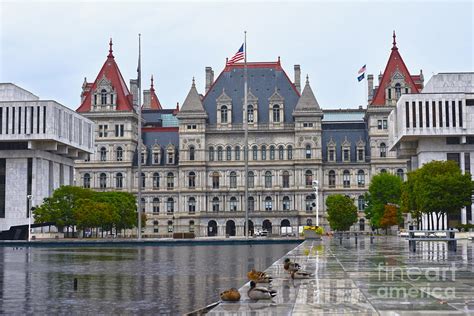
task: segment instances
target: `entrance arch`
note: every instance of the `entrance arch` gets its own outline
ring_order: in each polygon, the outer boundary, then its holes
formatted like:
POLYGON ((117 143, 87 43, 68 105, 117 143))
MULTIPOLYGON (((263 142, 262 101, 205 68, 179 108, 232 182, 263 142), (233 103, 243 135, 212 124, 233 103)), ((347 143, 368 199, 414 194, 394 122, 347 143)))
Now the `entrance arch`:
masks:
POLYGON ((216 236, 217 236, 217 222, 213 220, 212 220, 208 222, 208 232, 207 232, 209 237, 216 236))
POLYGON ((272 232, 272 224, 270 220, 267 219, 263 221, 262 228, 267 231, 268 231, 269 234, 273 233, 272 232))
POLYGON ((291 222, 287 219, 285 219, 281 221, 280 226, 280 234, 283 235, 291 235, 292 231, 290 223, 291 222))
POLYGON ((365 231, 365 219, 361 218, 359 221, 359 230, 361 231, 365 231))
POLYGON ((236 231, 235 222, 232 220, 228 220, 226 223, 226 235, 233 236, 237 235, 236 234, 236 231))

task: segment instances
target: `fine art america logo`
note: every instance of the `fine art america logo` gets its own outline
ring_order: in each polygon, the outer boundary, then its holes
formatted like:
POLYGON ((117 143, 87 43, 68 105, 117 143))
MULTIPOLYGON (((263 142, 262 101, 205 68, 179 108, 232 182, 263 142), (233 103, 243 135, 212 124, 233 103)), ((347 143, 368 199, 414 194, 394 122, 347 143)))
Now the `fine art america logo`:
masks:
POLYGON ((450 267, 429 267, 425 268, 415 267, 404 267, 388 266, 384 263, 380 263, 377 268, 378 272, 378 280, 381 285, 377 287, 377 296, 381 298, 393 298, 408 299, 433 297, 446 299, 455 298, 455 288, 442 286, 444 281, 455 281, 456 266, 453 262, 450 267))

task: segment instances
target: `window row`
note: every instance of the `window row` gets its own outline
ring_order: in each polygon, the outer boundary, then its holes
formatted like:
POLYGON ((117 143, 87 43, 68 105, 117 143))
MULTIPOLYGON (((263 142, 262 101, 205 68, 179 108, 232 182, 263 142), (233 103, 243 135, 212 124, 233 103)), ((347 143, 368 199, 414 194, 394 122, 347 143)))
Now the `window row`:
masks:
POLYGON ((407 128, 428 127, 463 127, 463 109, 461 100, 447 100, 443 101, 439 100, 440 101, 414 101, 405 103, 405 114, 406 126, 407 128))
MULTIPOLYGON (((283 106, 279 104, 273 104, 270 109, 270 115, 269 120, 274 123, 279 123, 284 121, 283 106)), ((218 110, 219 114, 219 121, 221 124, 230 123, 232 122, 232 113, 230 105, 221 105, 218 110)), ((247 107, 247 122, 250 124, 257 123, 258 119, 257 110, 256 106, 249 104, 247 107)))
MULTIPOLYGON (((258 146, 254 145, 249 149, 251 156, 252 160, 256 160, 260 157, 261 160, 285 160, 285 152, 286 154, 286 160, 293 160, 293 147, 290 145, 285 148, 283 145, 278 146, 278 149, 276 146, 272 145, 268 147, 266 145, 262 145, 259 150, 258 146)), ((241 160, 241 147, 239 146, 234 147, 228 146, 224 149, 221 145, 216 148, 210 145, 208 152, 208 157, 209 161, 223 161, 224 159, 228 161, 233 160, 241 160)), ((312 150, 310 145, 305 146, 305 158, 309 159, 312 158, 312 150)), ((194 147, 190 147, 189 154, 189 160, 195 160, 194 147)))

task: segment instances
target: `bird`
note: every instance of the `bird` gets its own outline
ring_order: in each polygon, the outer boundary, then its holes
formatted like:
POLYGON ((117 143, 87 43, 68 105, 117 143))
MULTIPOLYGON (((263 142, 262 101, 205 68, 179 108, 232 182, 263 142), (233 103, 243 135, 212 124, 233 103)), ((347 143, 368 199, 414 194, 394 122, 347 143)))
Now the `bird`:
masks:
POLYGON ((314 275, 306 271, 300 270, 298 270, 296 271, 291 272, 291 278, 294 279, 307 279, 313 276, 314 275))
POLYGON ((239 291, 235 288, 231 288, 231 289, 226 290, 219 294, 222 301, 239 301, 240 299, 240 295, 239 291))
POLYGON ((271 299, 276 296, 277 292, 274 290, 270 290, 264 287, 256 287, 256 283, 253 281, 250 282, 250 287, 247 293, 249 298, 253 300, 270 299, 271 299))
POLYGON ((249 280, 254 281, 257 283, 268 283, 272 282, 273 278, 264 272, 258 271, 257 271, 254 269, 253 269, 247 273, 249 280))
POLYGON ((292 261, 288 258, 286 258, 284 262, 284 268, 287 272, 292 273, 293 271, 297 271, 301 268, 299 264, 295 262, 290 262, 292 261))

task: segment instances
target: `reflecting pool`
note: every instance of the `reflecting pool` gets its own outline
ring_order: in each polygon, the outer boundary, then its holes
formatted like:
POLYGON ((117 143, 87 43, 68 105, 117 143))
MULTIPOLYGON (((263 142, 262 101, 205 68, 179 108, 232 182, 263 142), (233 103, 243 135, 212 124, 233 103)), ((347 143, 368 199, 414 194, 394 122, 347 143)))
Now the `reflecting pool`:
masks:
POLYGON ((47 314, 81 313, 86 314, 183 314, 217 301, 222 290, 232 287, 240 288, 247 280, 246 272, 253 267, 260 270, 265 269, 298 244, 287 244, 228 245, 131 246, 127 247, 79 247, 61 248, 57 247, 25 248, 0 247, 0 314, 47 314), (77 278, 77 289, 74 288, 74 278, 77 278))

